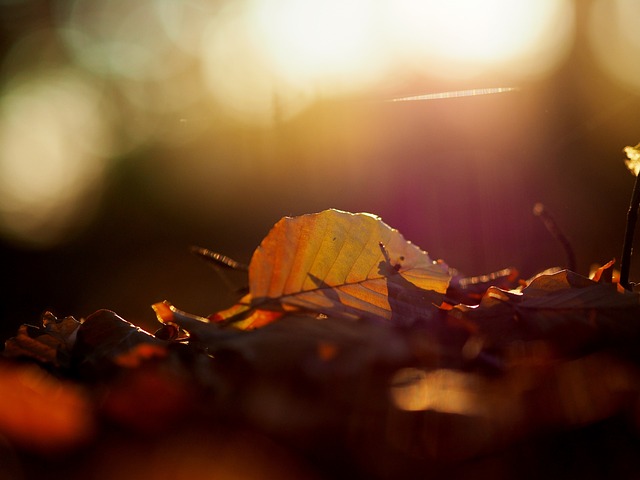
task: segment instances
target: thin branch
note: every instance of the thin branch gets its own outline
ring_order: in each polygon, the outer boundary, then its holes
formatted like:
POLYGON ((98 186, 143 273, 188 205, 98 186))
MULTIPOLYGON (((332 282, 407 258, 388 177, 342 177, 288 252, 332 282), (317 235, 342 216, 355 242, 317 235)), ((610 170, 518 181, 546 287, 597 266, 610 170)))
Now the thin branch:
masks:
POLYGON ((626 290, 632 290, 632 285, 629 281, 630 268, 634 236, 640 203, 640 176, 636 175, 636 179, 634 185, 629 210, 627 214, 627 220, 622 253, 620 271, 620 278, 619 282, 626 290))
POLYGON ((533 213, 540 218, 547 230, 560 242, 564 249, 567 259, 567 269, 574 272, 576 268, 576 260, 573 248, 570 242, 562 232, 558 226, 555 220, 547 211, 542 203, 536 203, 533 209, 533 213))
POLYGON ((223 255, 202 247, 192 246, 189 250, 193 253, 217 267, 228 269, 244 271, 248 271, 248 266, 223 255))
POLYGON ((224 255, 217 253, 205 248, 196 246, 191 246, 190 251, 210 264, 230 291, 239 294, 244 294, 248 292, 248 285, 242 286, 240 288, 232 282, 228 275, 228 271, 235 271, 247 273, 249 269, 248 265, 236 261, 224 255))

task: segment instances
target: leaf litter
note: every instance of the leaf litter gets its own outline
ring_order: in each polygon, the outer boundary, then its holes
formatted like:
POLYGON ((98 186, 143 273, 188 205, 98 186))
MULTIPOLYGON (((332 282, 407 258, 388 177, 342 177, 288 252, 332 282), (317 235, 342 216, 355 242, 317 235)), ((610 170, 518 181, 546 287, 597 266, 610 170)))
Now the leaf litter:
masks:
MULTIPOLYGON (((435 477, 456 466, 464 473, 466 467, 454 463, 495 452, 543 432, 577 428, 625 413, 640 397, 637 343, 640 339, 640 296, 616 284, 611 261, 588 278, 569 270, 553 269, 523 281, 513 267, 479 277, 464 277, 441 260, 434 260, 375 215, 328 210, 319 213, 285 218, 276 223, 254 253, 248 268, 248 292, 228 309, 205 316, 183 312, 166 301, 153 305, 160 325, 155 333, 147 332, 105 309, 80 320, 44 313, 40 326, 23 325, 5 345, 3 362, 33 361, 81 393, 86 427, 78 427, 76 441, 82 441, 97 422, 110 422, 136 434, 155 435, 180 427, 214 432, 244 429, 255 431, 297 451, 309 469, 333 477, 346 468, 363 478, 415 477, 410 467, 431 468, 435 477)), ((0 416, 0 433, 16 443, 31 435, 37 444, 36 428, 27 424, 22 431, 11 430, 0 416)), ((223 255, 197 249, 223 269, 247 269, 223 255)), ((72 449, 73 439, 51 434, 51 440, 72 449)), ((12 388, 10 376, 0 380, 0 388, 12 388)))

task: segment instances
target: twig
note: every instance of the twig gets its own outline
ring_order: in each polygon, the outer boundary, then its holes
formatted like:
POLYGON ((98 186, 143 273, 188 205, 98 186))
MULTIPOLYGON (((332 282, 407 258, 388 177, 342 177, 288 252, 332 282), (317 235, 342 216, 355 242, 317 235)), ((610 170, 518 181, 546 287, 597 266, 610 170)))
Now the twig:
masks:
POLYGON ((193 253, 210 264, 214 269, 221 279, 232 292, 239 294, 243 294, 248 292, 248 286, 243 286, 239 288, 232 282, 226 272, 233 271, 248 272, 249 268, 248 265, 238 262, 224 255, 212 251, 208 249, 196 246, 192 246, 189 250, 193 253))
POLYGON ((533 209, 533 213, 540 218, 547 230, 560 242, 564 249, 567 257, 567 269, 574 272, 576 268, 576 260, 573 248, 570 242, 562 232, 553 218, 546 210, 542 203, 536 203, 533 209))
POLYGON ((636 179, 634 185, 629 210, 627 214, 627 220, 622 253, 620 269, 620 278, 619 282, 626 290, 632 290, 632 285, 629 281, 629 277, 634 235, 635 231, 640 203, 640 177, 636 175, 636 179))
POLYGON ((248 266, 223 255, 202 247, 192 246, 189 250, 215 266, 233 270, 248 271, 248 266))

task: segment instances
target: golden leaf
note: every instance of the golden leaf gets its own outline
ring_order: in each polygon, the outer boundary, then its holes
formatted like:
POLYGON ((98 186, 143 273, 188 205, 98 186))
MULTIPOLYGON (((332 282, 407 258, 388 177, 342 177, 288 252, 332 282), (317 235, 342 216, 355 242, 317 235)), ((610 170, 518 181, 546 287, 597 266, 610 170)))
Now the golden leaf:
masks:
POLYGON ((628 169, 636 176, 638 176, 640 169, 640 143, 634 147, 628 146, 624 148, 624 151, 627 156, 625 163, 628 169))
POLYGON ((300 309, 349 319, 398 320, 407 323, 431 315, 433 303, 439 303, 449 284, 450 276, 448 266, 431 260, 427 253, 408 241, 396 230, 391 228, 374 215, 364 213, 354 214, 332 209, 318 213, 280 219, 254 253, 249 268, 249 279, 251 306, 257 308, 266 304, 279 304, 285 309, 300 309))

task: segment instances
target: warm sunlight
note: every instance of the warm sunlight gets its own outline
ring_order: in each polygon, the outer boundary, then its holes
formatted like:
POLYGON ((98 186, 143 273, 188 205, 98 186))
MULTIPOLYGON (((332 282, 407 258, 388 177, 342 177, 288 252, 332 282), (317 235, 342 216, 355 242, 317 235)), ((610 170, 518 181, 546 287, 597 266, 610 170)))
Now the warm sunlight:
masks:
POLYGON ((435 74, 446 77, 466 77, 483 73, 489 68, 504 67, 516 70, 522 75, 547 70, 566 52, 573 26, 573 13, 569 1, 533 0, 514 2, 507 0, 489 0, 481 2, 470 0, 438 1, 400 0, 389 4, 389 14, 387 18, 388 36, 394 40, 397 53, 413 63, 424 62, 421 68, 435 74))
POLYGON ((256 35, 255 28, 251 21, 250 13, 241 5, 228 6, 212 19, 203 34, 201 58, 203 62, 204 79, 212 97, 230 116, 249 124, 265 125, 282 118, 286 119, 300 111, 309 101, 309 85, 293 87, 266 56, 263 50, 264 39, 256 35))
POLYGON ((286 120, 321 95, 333 96, 354 91, 380 79, 387 58, 377 47, 379 32, 376 28, 375 11, 363 0, 317 2, 313 0, 300 1, 286 0, 256 0, 245 6, 229 6, 213 19, 204 36, 202 56, 205 62, 205 70, 212 95, 234 115, 252 123, 271 123, 275 117, 286 120))
MULTIPOLYGON (((182 5, 161 0, 143 0, 133 5, 123 0, 96 5, 87 0, 56 3, 51 15, 55 29, 26 32, 8 51, 2 66, 8 78, 25 79, 19 91, 8 82, 2 93, 0 164, 0 219, 7 235, 46 244, 75 222, 85 202, 78 201, 93 175, 99 178, 104 155, 123 155, 152 144, 178 145, 201 134, 211 123, 268 127, 285 124, 317 101, 365 99, 381 104, 388 99, 417 100, 493 94, 513 90, 532 78, 550 73, 564 56, 573 41, 574 14, 570 0, 473 1, 387 0, 252 0, 211 4, 205 0, 193 0, 182 5), (53 68, 73 73, 50 76, 47 72, 53 68), (410 91, 416 81, 424 83, 424 91, 410 91), (42 132, 40 142, 30 142, 34 131, 42 132), (120 114, 116 123, 103 107, 120 114)), ((221 170, 233 178, 239 170, 237 155, 219 154, 213 166, 192 155, 198 165, 187 172, 221 170)), ((367 145, 357 134, 363 123, 342 118, 345 144, 358 145, 353 158, 364 159, 367 145)), ((632 4, 619 0, 619 10, 631 19, 632 4)), ((634 40, 622 22, 619 37, 634 40)), ((252 155, 246 155, 249 171, 255 168, 252 155)), ((233 136, 227 131, 221 135, 227 142, 233 136)))
POLYGON ((361 84, 377 72, 381 66, 384 55, 377 47, 376 42, 380 32, 376 28, 376 12, 371 3, 364 0, 327 0, 323 2, 311 0, 256 1, 251 20, 257 36, 262 39, 261 48, 275 69, 287 78, 296 83, 338 82, 344 84, 361 84))
POLYGON ((371 3, 360 0, 327 1, 255 0, 247 4, 229 6, 212 20, 204 38, 202 52, 208 84, 214 97, 234 115, 252 123, 267 123, 292 116, 310 102, 320 98, 331 98, 360 91, 371 85, 392 86, 398 72, 409 71, 450 80, 471 79, 481 77, 499 82, 519 82, 548 73, 564 58, 573 41, 574 12, 569 1, 546 0, 511 2, 507 0, 488 0, 481 3, 465 0, 447 2, 404 0, 371 3))

